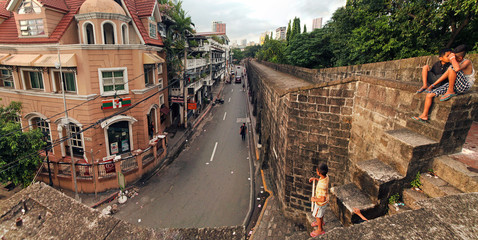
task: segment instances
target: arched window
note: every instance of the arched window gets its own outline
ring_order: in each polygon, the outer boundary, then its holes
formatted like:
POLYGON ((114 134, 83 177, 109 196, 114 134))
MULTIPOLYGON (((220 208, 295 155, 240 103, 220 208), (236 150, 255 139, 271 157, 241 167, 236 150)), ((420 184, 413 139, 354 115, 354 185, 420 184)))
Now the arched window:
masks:
MULTIPOLYGON (((81 157, 83 156, 84 151, 82 139, 82 134, 77 132, 80 132, 80 127, 73 123, 69 123, 69 128, 71 139, 71 140, 64 142, 66 143, 65 148, 67 154, 70 155, 70 146, 69 148, 70 141, 72 146, 73 154, 74 156, 81 157)), ((68 136, 66 134, 66 128, 62 128, 64 129, 64 136, 68 136)))
POLYGON ((129 44, 128 37, 128 29, 126 24, 123 24, 122 27, 122 36, 123 44, 129 44))
POLYGON ((156 107, 153 107, 147 115, 148 129, 148 133, 149 139, 152 139, 157 132, 157 123, 156 125, 157 120, 156 111, 156 107))
POLYGON ((39 117, 35 117, 31 119, 31 125, 36 129, 40 129, 40 131, 44 134, 48 146, 51 146, 52 140, 51 142, 50 130, 50 126, 48 122, 44 119, 39 117))
POLYGON ((107 22, 103 24, 103 38, 104 44, 115 44, 115 34, 114 27, 112 23, 107 22))
POLYGON ((95 44, 95 38, 93 24, 89 23, 86 23, 85 26, 85 36, 86 44, 95 44))

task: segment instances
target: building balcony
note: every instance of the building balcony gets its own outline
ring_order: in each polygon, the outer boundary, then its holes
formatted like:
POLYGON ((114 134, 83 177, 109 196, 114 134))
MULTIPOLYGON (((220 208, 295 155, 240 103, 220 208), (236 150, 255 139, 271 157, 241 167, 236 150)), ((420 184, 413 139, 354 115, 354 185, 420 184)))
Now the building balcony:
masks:
MULTIPOLYGON (((207 65, 207 59, 205 58, 200 58, 198 59, 187 59, 187 70, 195 69, 196 68, 203 67, 207 65)), ((184 65, 184 61, 183 59, 183 63, 184 65)))

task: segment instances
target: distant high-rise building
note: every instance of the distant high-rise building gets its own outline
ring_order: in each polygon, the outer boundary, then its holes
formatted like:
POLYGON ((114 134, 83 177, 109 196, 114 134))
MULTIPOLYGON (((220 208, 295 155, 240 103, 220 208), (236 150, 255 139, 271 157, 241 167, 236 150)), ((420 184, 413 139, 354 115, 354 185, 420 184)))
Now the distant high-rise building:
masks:
POLYGON ((273 32, 265 31, 267 32, 262 33, 260 37, 260 45, 264 44, 265 38, 266 36, 270 36, 268 37, 271 38, 273 32))
POLYGON ((242 41, 241 39, 241 46, 246 46, 247 44, 247 39, 243 39, 242 41))
POLYGON ((322 17, 317 18, 313 19, 312 27, 312 31, 316 29, 318 29, 322 28, 322 17))
POLYGON ((280 27, 276 29, 276 34, 275 39, 278 40, 285 40, 286 38, 286 27, 280 27))
POLYGON ((212 25, 212 32, 215 32, 226 33, 226 23, 222 23, 221 21, 214 21, 212 25))

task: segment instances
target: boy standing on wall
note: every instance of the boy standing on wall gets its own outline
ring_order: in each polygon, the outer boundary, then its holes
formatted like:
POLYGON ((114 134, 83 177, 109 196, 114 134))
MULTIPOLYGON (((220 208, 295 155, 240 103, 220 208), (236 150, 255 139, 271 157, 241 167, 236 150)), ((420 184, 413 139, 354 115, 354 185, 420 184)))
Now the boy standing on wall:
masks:
POLYGON ((321 163, 316 170, 317 174, 320 178, 310 178, 308 182, 318 181, 316 188, 312 190, 315 191, 315 197, 310 198, 313 203, 314 201, 313 212, 312 214, 317 220, 310 225, 313 227, 317 226, 317 230, 310 233, 310 237, 315 237, 325 233, 323 229, 324 221, 323 223, 323 218, 325 210, 328 205, 329 199, 329 193, 328 186, 329 186, 328 167, 326 163, 321 163))

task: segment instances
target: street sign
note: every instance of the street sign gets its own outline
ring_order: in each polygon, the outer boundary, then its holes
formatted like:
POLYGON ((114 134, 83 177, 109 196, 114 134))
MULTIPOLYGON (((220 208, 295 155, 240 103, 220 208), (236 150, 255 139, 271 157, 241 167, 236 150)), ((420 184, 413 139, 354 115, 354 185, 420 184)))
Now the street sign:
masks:
POLYGON ((118 172, 118 183, 121 190, 123 190, 125 187, 125 179, 124 175, 120 172, 118 172))

